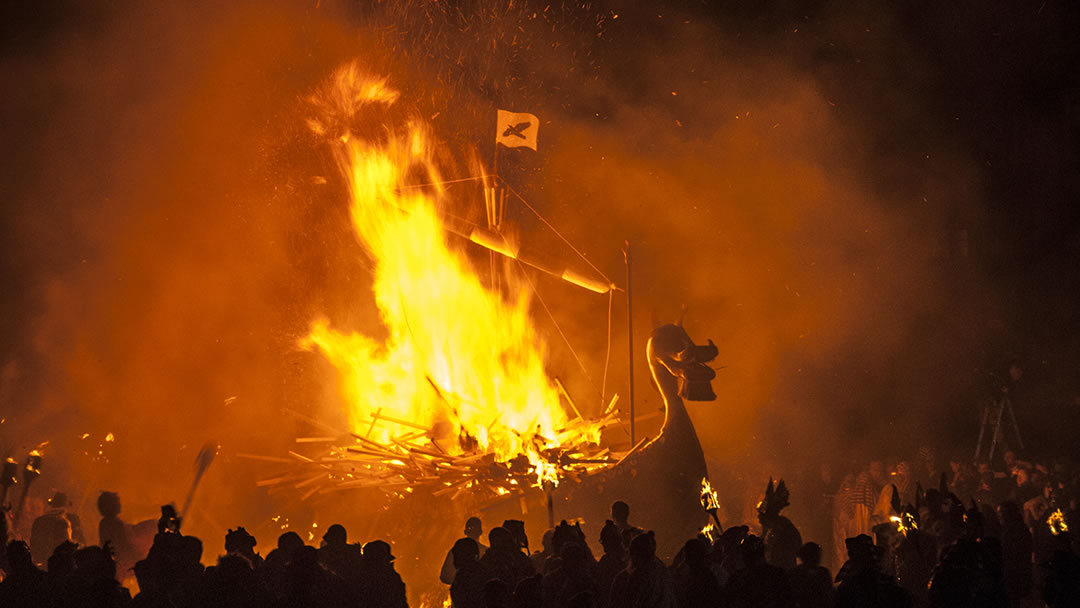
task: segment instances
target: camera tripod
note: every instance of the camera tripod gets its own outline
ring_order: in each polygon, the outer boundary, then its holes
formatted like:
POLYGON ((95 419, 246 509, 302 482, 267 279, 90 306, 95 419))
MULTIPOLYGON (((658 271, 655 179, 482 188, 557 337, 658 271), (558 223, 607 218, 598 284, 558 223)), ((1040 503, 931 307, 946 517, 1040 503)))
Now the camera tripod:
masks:
POLYGON ((1004 417, 1007 415, 1019 448, 1023 450, 1023 443, 1017 423, 1011 401, 1006 393, 988 401, 984 406, 983 410, 978 438, 973 460, 978 461, 983 447, 983 441, 987 434, 988 429, 990 429, 989 449, 986 458, 987 462, 992 460, 999 439, 1004 440, 1002 425, 1006 423, 1004 417))

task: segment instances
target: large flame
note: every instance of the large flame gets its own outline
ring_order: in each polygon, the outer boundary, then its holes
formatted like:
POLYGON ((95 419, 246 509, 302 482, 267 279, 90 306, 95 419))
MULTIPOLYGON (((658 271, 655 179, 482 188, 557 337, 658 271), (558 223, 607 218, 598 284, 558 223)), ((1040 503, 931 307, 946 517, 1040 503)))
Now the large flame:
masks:
MULTIPOLYGON (((451 247, 437 211, 446 193, 437 185, 418 187, 418 182, 438 184, 439 174, 433 158, 436 143, 426 127, 414 121, 402 132, 385 131, 374 141, 349 132, 334 133, 329 119, 309 121, 314 132, 328 136, 347 182, 354 230, 374 262, 374 299, 389 335, 384 344, 360 334, 335 331, 327 320, 316 321, 302 345, 320 350, 337 370, 352 432, 383 443, 424 432, 438 448, 455 454, 470 451, 491 452, 500 463, 525 455, 540 481, 557 482, 555 467, 542 453, 548 449, 584 441, 598 442, 599 428, 572 424, 560 402, 559 392, 545 372, 544 344, 531 324, 527 294, 523 291, 509 300, 485 288, 463 253, 451 247)), ((383 80, 364 78, 354 65, 340 69, 315 105, 339 118, 380 111, 399 97, 383 80)))

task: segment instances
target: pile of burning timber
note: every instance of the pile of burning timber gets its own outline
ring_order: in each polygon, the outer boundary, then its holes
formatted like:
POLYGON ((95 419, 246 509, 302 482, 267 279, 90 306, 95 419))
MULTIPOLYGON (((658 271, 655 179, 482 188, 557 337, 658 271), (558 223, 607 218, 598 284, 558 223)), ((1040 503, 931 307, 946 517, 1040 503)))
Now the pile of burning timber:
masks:
MULTIPOLYGON (((372 413, 367 433, 341 432, 328 424, 292 410, 285 412, 329 433, 328 435, 296 438, 295 443, 308 446, 325 445, 320 452, 309 455, 290 450, 287 457, 241 454, 237 457, 286 465, 288 470, 257 482, 257 486, 276 491, 297 491, 303 501, 317 495, 357 489, 376 489, 398 497, 420 491, 456 499, 467 493, 472 501, 493 502, 521 497, 531 487, 552 488, 565 478, 577 482, 587 475, 616 466, 637 450, 645 441, 627 451, 618 452, 589 443, 537 449, 534 455, 520 454, 501 462, 494 452, 482 448, 476 440, 466 435, 448 440, 435 429, 383 414, 380 409, 372 413), (386 442, 376 440, 372 431, 380 424, 410 429, 386 442)), ((601 419, 588 420, 577 414, 560 433, 568 430, 572 436, 586 436, 572 431, 608 427, 618 424, 615 396, 601 419)))

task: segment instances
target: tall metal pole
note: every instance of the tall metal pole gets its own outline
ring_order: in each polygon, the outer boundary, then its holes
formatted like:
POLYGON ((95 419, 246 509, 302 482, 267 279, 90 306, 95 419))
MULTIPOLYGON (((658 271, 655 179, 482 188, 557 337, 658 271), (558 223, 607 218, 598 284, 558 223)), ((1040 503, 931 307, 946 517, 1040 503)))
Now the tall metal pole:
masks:
POLYGON ((632 310, 632 287, 631 254, 630 242, 625 240, 624 259, 626 270, 626 294, 627 316, 628 362, 630 433, 631 445, 636 445, 635 418, 634 375, 633 335, 632 310))

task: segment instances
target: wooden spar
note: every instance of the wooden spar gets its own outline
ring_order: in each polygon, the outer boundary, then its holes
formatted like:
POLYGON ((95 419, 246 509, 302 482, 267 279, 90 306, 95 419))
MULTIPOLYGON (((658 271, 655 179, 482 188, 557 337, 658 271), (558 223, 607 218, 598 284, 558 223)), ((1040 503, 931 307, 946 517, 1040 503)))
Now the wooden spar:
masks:
POLYGON ((381 413, 382 409, 381 407, 376 410, 375 414, 372 418, 371 424, 370 424, 366 433, 365 434, 365 438, 370 437, 372 430, 373 432, 374 427, 378 420, 378 417, 381 413))
POLYGON ((410 427, 429 433, 431 433, 432 429, 413 422, 400 419, 380 414, 381 410, 372 415, 373 420, 374 419, 410 427))
POLYGON ((616 462, 614 466, 617 466, 626 460, 630 456, 636 452, 648 441, 648 437, 644 437, 630 450, 626 453, 616 462))
POLYGON ((577 420, 584 420, 580 412, 559 378, 555 377, 554 380, 559 391, 569 404, 576 416, 577 420))
POLYGON ((336 429, 330 425, 294 410, 287 408, 283 408, 281 412, 291 415, 307 422, 315 426, 322 428, 328 432, 333 433, 337 433, 338 429, 336 429))
POLYGON ((250 460, 279 463, 290 464, 294 464, 295 460, 282 457, 269 456, 247 453, 237 453, 235 456, 239 458, 250 460))

